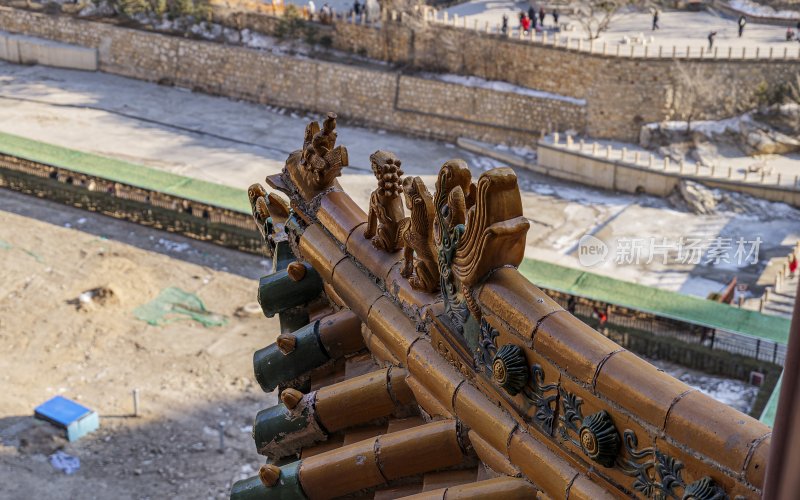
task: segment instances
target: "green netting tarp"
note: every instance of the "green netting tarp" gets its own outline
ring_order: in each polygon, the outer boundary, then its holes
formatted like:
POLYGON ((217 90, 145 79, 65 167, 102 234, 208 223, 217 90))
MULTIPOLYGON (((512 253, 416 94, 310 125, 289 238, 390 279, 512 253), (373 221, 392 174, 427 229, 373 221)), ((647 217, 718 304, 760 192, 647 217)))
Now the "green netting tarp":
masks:
POLYGON ((781 374, 769 399, 760 417, 760 421, 765 424, 773 428, 777 410, 778 402, 780 394, 782 381, 782 374, 781 374))
POLYGON ((67 169, 76 172, 99 177, 144 189, 152 190, 244 213, 250 213, 249 202, 245 191, 243 190, 182 176, 119 160, 104 157, 47 144, 13 135, 0 132, 0 152, 5 154, 56 167, 67 169))
POLYGON ((616 305, 627 307, 663 317, 779 342, 787 343, 790 323, 789 319, 738 308, 729 305, 607 277, 538 260, 526 258, 519 267, 520 272, 537 286, 616 305))
POLYGON ((175 287, 170 287, 165 289, 153 300, 135 309, 134 314, 137 319, 144 321, 151 325, 160 326, 178 321, 193 320, 206 327, 221 326, 226 324, 226 317, 208 311, 201 299, 194 294, 187 292, 175 287))

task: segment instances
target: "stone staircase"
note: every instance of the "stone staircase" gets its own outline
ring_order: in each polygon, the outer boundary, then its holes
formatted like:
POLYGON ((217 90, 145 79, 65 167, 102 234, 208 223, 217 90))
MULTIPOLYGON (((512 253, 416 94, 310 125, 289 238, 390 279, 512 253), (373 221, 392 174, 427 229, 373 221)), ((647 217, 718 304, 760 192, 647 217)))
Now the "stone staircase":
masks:
MULTIPOLYGON (((779 257, 771 260, 759 281, 766 280, 770 283, 765 289, 764 295, 756 300, 758 310, 766 314, 788 317, 792 316, 795 301, 798 289, 798 282, 800 278, 800 268, 795 273, 793 277, 789 274, 787 257, 779 257)), ((800 255, 800 242, 798 242, 793 251, 796 256, 800 255)))
POLYGON ((779 283, 765 294, 764 304, 761 311, 767 314, 791 317, 798 287, 799 273, 796 272, 794 277, 789 277, 788 274, 784 277, 778 279, 779 283))

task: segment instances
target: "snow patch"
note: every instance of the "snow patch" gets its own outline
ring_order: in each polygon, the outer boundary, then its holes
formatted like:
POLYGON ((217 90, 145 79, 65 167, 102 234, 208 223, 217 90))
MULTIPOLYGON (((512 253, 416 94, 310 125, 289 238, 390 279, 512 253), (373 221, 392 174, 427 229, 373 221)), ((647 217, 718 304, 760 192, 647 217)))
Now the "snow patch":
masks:
MULTIPOLYGON (((689 130, 699 132, 708 136, 715 134, 722 134, 729 130, 734 132, 738 132, 742 122, 750 121, 750 113, 746 113, 742 115, 726 119, 715 121, 711 120, 693 121, 689 130)), ((649 123, 645 126, 649 129, 662 129, 674 131, 687 131, 687 122, 683 121, 667 121, 662 122, 649 123)))
POLYGON ((790 19, 800 19, 800 13, 788 10, 777 10, 771 7, 763 5, 747 0, 731 0, 729 3, 730 7, 747 14, 757 17, 766 17, 790 19))
POLYGON ((586 100, 543 91, 536 90, 511 84, 506 82, 489 80, 473 76, 466 76, 451 74, 420 73, 420 76, 427 79, 432 79, 468 87, 479 88, 501 92, 518 94, 543 99, 555 100, 581 106, 586 106, 586 100))
POLYGON ((158 240, 158 244, 166 248, 167 251, 180 253, 185 251, 191 248, 190 244, 186 243, 179 243, 167 239, 161 238, 158 240))

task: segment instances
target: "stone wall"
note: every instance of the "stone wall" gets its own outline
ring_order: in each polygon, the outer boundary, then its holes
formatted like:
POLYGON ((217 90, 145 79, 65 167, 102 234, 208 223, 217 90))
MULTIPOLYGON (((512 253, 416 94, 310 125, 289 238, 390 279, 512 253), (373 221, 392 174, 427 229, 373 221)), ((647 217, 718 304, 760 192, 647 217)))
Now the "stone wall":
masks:
POLYGON ((321 113, 333 110, 354 122, 424 136, 452 140, 460 136, 496 143, 533 144, 542 129, 551 127, 585 130, 585 106, 508 92, 468 87, 420 78, 385 69, 340 64, 318 60, 294 58, 241 47, 177 37, 63 16, 53 16, 0 7, 0 29, 98 49, 98 68, 105 72, 141 79, 182 86, 203 92, 321 113))
POLYGON ((548 143, 540 141, 537 148, 539 161, 533 170, 555 177, 606 189, 632 193, 645 193, 663 197, 669 196, 675 189, 681 179, 689 179, 703 184, 709 187, 744 193, 759 198, 800 207, 800 186, 790 184, 774 185, 733 180, 717 175, 694 175, 677 171, 673 165, 672 170, 667 170, 667 163, 644 165, 616 159, 606 159, 601 156, 582 152, 569 145, 548 143))
MULTIPOLYGON (((642 124, 676 118, 671 110, 674 60, 667 57, 620 57, 512 39, 449 26, 436 25, 414 30, 407 23, 385 22, 382 28, 339 22, 330 27, 314 24, 335 48, 395 64, 405 70, 363 65, 355 66, 308 59, 299 59, 238 47, 123 28, 110 24, 1 8, 0 29, 98 49, 100 70, 110 73, 183 86, 217 94, 317 112, 332 110, 357 123, 447 140, 460 136, 496 143, 531 144, 541 130, 576 130, 596 137, 636 141, 642 124), (571 102, 451 84, 409 75, 408 68, 477 76, 586 101, 583 106, 571 102)), ((696 66, 702 74, 721 74, 724 84, 714 110, 707 109, 694 119, 728 117, 752 100, 761 82, 773 86, 794 81, 800 69, 796 59, 760 59, 694 58, 681 61, 691 72, 696 66)), ((241 12, 217 19, 232 25, 273 34, 279 24, 276 17, 241 12)))
MULTIPOLYGON (((405 24, 388 22, 380 28, 337 22, 332 39, 334 47, 417 69, 476 76, 489 80, 500 80, 529 88, 587 100, 587 132, 593 136, 635 141, 641 124, 671 119, 670 98, 674 84, 673 74, 675 61, 669 57, 626 57, 591 53, 586 50, 569 49, 487 34, 474 30, 437 25, 415 30, 405 24)), ((740 111, 739 107, 751 101, 760 83, 764 82, 771 86, 794 81, 800 70, 794 51, 789 58, 730 59, 709 57, 680 60, 691 71, 698 66, 701 73, 723 75, 726 87, 718 90, 721 97, 737 96, 702 114, 704 118, 715 119, 727 117, 740 111)))
MULTIPOLYGON (((529 88, 587 100, 586 132, 597 137, 636 141, 641 124, 677 118, 671 110, 670 100, 675 84, 673 76, 675 62, 668 47, 660 58, 655 47, 650 57, 603 54, 600 46, 589 54, 588 45, 567 47, 544 44, 440 24, 428 24, 423 28, 418 19, 399 22, 386 19, 380 27, 342 22, 329 26, 307 22, 308 27, 327 37, 336 49, 387 62, 409 69, 459 74, 507 82, 529 88)), ((738 51, 729 58, 724 47, 717 58, 710 54, 700 57, 699 52, 688 59, 679 56, 679 60, 691 74, 697 65, 701 74, 724 74, 725 88, 720 89, 721 102, 701 113, 699 118, 718 119, 736 114, 751 106, 758 87, 763 82, 770 86, 794 82, 799 70, 796 48, 791 48, 789 58, 784 60, 781 47, 773 55, 763 50, 760 57, 743 59, 738 51)), ((218 15, 217 21, 274 35, 278 19, 254 13, 237 12, 218 15)))
POLYGON ((40 64, 64 68, 93 71, 97 70, 97 53, 96 49, 55 42, 38 38, 10 34, 0 31, 0 59, 17 64, 40 64))

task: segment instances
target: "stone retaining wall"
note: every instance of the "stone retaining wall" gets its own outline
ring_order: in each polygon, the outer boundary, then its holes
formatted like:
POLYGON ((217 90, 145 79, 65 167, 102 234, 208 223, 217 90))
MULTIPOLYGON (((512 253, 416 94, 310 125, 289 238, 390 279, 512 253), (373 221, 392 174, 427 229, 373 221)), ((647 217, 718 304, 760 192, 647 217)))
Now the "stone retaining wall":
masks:
POLYGON ((0 31, 0 59, 17 64, 40 64, 64 68, 93 71, 97 70, 97 49, 83 47, 30 37, 10 34, 0 31))
MULTIPOLYGON (((640 46, 633 57, 626 46, 618 55, 616 46, 605 49, 599 43, 594 46, 585 41, 573 40, 571 46, 553 45, 553 35, 546 42, 515 39, 461 27, 432 23, 420 28, 420 21, 392 21, 388 16, 379 26, 339 21, 330 26, 307 22, 307 28, 330 40, 333 48, 413 69, 480 77, 487 80, 503 81, 529 88, 587 100, 586 132, 597 137, 636 141, 641 124, 677 118, 671 110, 670 100, 675 86, 674 65, 677 60, 692 73, 697 66, 703 74, 723 74, 726 88, 720 89, 721 102, 715 104, 715 109, 701 110, 702 119, 725 118, 752 106, 753 98, 762 82, 773 88, 794 81, 800 69, 798 48, 769 50, 762 46, 760 54, 722 49, 717 53, 693 53, 687 58, 684 47, 678 47, 675 55, 670 47, 652 47, 648 56, 640 46)), ((279 19, 249 12, 217 12, 218 22, 275 35, 279 19)))
POLYGON ((645 193, 663 197, 672 193, 681 179, 687 178, 710 187, 745 193, 760 198, 800 207, 800 188, 795 184, 771 185, 755 181, 741 182, 718 175, 693 175, 676 171, 675 166, 670 167, 662 161, 657 164, 644 165, 626 161, 610 159, 597 155, 582 152, 569 145, 548 143, 541 141, 538 145, 538 165, 532 169, 552 176, 601 188, 632 193, 645 193))
POLYGON ((0 7, 0 28, 9 31, 97 49, 99 70, 106 72, 146 80, 177 85, 209 93, 315 112, 334 111, 355 122, 402 132, 450 140, 463 136, 495 143, 532 144, 543 129, 549 128, 582 130, 586 129, 585 106, 515 93, 463 86, 405 75, 400 72, 283 56, 253 49, 177 37, 63 16, 54 16, 0 7))
MULTIPOLYGON (((529 88, 587 100, 587 133, 597 137, 636 141, 641 124, 675 118, 670 109, 670 100, 675 84, 673 77, 675 60, 669 57, 619 57, 587 52, 588 44, 582 48, 546 45, 481 33, 477 31, 446 26, 431 26, 410 36, 411 28, 399 23, 387 23, 381 28, 343 23, 336 23, 333 38, 334 47, 415 68, 475 76, 489 80, 500 80, 529 88)), ((734 54, 730 57, 679 59, 691 71, 698 66, 703 73, 724 75, 725 88, 720 90, 720 96, 737 96, 702 114, 704 119, 717 119, 735 114, 753 98, 761 82, 774 86, 794 81, 800 69, 795 52, 786 59, 743 59, 734 54)))

